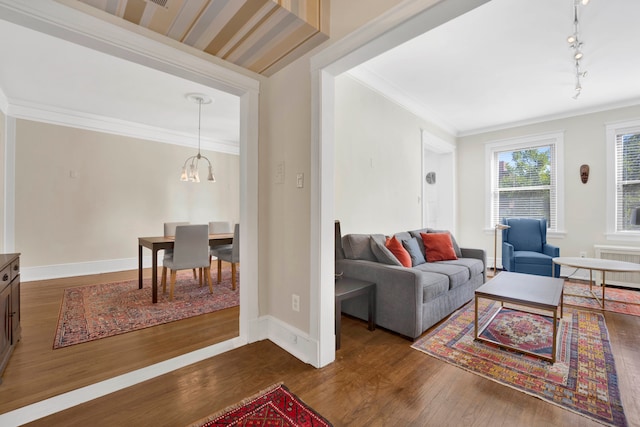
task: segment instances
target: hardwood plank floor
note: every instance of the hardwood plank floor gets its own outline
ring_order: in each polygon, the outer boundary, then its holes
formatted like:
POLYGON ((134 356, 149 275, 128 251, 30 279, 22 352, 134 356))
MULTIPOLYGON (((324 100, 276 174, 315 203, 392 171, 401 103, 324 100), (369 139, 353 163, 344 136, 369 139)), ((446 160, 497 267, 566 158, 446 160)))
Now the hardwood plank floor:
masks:
MULTIPOLYGON (((569 426, 595 426, 600 425, 586 418, 460 369, 410 348, 411 342, 385 330, 368 331, 366 322, 343 316, 342 329, 342 347, 336 354, 336 362, 319 370, 300 361, 269 341, 256 342, 33 422, 29 426, 122 426, 127 425, 184 426, 235 403, 274 383, 282 382, 303 400, 337 426, 569 426)), ((637 352, 640 347, 640 317, 605 312, 605 316, 615 358, 623 404, 630 426, 640 426, 640 359, 637 352)), ((84 353, 66 359, 67 364, 83 363, 84 353)), ((144 345, 153 345, 151 340, 139 339, 144 343, 138 351, 145 353, 144 345)), ((117 364, 102 360, 110 372, 117 364)), ((1 385, 0 401, 7 397, 1 385)))
MULTIPOLYGON (((21 314, 22 336, 5 370, 0 387, 0 414, 65 392, 125 373, 238 336, 239 330, 239 309, 235 307, 204 315, 124 334, 59 349, 53 350, 53 343, 64 289, 69 287, 137 279, 137 270, 123 272, 41 281, 21 283, 21 314)), ((147 278, 151 272, 145 271, 147 278)))

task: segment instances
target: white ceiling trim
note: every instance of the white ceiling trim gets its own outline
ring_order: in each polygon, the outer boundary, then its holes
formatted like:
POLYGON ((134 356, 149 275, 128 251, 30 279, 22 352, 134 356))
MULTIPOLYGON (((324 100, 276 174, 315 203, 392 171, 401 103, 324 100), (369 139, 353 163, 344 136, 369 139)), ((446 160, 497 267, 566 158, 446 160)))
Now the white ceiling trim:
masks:
POLYGON ((569 118, 621 108, 636 106, 640 105, 640 97, 619 102, 591 107, 579 110, 575 110, 570 112, 542 116, 520 121, 507 123, 495 126, 475 129, 459 133, 456 137, 464 137, 508 129, 551 121, 569 118))
POLYGON ((5 94, 2 89, 1 87, 0 90, 0 111, 2 111, 6 116, 7 114, 9 104, 8 100, 5 94))
MULTIPOLYGON (((11 100, 5 110, 7 115, 15 118, 29 120, 99 132, 103 132, 123 136, 182 146, 197 148, 197 139, 193 134, 177 132, 173 130, 149 126, 129 121, 71 110, 19 100, 11 100)), ((201 149, 235 155, 240 155, 239 145, 233 141, 222 141, 201 137, 201 149)))
POLYGON ((376 92, 422 119, 439 127, 454 136, 458 136, 459 130, 437 115, 437 113, 430 109, 413 97, 399 89, 396 85, 386 79, 384 79, 365 66, 361 66, 350 70, 346 73, 370 89, 376 92))

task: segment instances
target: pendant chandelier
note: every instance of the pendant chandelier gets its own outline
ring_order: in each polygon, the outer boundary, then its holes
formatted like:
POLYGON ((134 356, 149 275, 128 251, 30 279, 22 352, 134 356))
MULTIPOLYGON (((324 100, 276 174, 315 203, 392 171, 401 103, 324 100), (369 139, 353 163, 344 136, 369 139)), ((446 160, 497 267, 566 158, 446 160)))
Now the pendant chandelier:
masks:
POLYGON ((208 164, 208 173, 207 180, 214 183, 216 180, 214 176, 211 163, 207 157, 201 155, 200 151, 201 127, 201 110, 202 104, 208 104, 212 102, 211 98, 203 94, 189 94, 185 96, 192 101, 198 103, 198 151, 197 155, 187 158, 183 166, 180 181, 200 182, 198 168, 198 164, 201 159, 205 159, 208 164))

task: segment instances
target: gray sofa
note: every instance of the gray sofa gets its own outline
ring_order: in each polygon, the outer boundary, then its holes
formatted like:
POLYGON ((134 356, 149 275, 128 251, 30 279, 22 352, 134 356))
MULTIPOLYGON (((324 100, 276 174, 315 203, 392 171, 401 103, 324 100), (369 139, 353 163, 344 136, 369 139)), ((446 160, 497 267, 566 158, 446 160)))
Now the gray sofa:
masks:
MULTIPOLYGON (((453 260, 422 263, 409 268, 399 265, 392 265, 380 248, 384 243, 386 236, 379 234, 349 234, 340 237, 339 224, 336 230, 336 274, 376 283, 376 325, 395 332, 411 339, 415 339, 432 326, 472 299, 474 295, 474 290, 486 281, 486 255, 483 249, 459 248, 453 236, 451 238, 458 260, 453 260)), ((342 312, 366 320, 368 307, 366 298, 353 298, 342 303, 342 312)), ((405 232, 395 233, 399 241, 406 241, 416 237, 420 242, 420 233, 438 232, 430 228, 405 232)), ((419 245, 424 257, 424 245, 419 245)))

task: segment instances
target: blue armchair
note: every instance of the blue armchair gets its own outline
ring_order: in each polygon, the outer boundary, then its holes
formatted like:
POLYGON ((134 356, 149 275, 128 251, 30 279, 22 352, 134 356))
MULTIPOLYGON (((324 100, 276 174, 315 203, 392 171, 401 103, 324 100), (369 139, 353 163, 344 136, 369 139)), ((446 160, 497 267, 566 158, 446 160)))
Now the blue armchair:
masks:
MULTIPOLYGON (((503 268, 507 271, 548 276, 552 276, 552 258, 559 257, 560 251, 558 247, 546 243, 546 237, 547 224, 546 219, 520 218, 503 218, 502 223, 510 227, 502 231, 502 260, 503 268)), ((560 277, 560 266, 556 264, 553 276, 560 277)))

